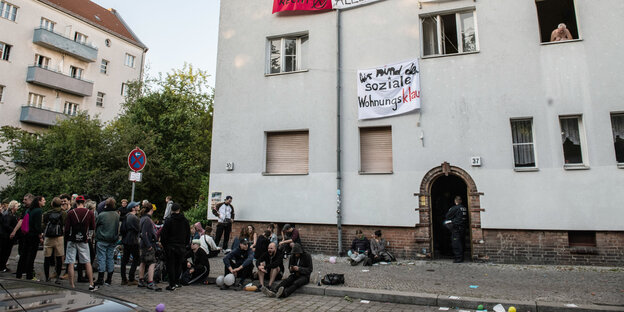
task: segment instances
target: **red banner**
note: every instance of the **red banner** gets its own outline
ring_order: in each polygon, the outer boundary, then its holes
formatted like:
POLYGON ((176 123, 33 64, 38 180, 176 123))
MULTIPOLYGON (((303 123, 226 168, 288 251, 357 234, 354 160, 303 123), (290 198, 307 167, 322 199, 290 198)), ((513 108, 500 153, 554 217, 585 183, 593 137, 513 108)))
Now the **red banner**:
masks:
POLYGON ((313 10, 332 10, 332 0, 274 0, 273 13, 285 11, 289 11, 304 10, 308 11, 313 10))

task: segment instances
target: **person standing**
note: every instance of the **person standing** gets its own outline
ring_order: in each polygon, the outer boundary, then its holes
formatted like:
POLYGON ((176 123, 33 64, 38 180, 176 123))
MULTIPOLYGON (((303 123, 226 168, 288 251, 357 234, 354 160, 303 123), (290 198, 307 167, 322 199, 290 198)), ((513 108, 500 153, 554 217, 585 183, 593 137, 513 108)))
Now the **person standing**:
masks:
POLYGON ((114 198, 111 197, 106 199, 103 211, 97 215, 96 222, 96 245, 98 264, 98 277, 96 285, 100 286, 104 283, 110 287, 112 281, 112 277, 114 270, 114 252, 119 235, 118 231, 119 227, 119 214, 116 208, 116 202, 114 198), (104 273, 107 272, 106 282, 104 282, 104 273))
POLYGON ((156 261, 156 249, 158 248, 157 237, 154 223, 151 218, 153 213, 153 207, 147 202, 142 205, 142 215, 140 221, 140 256, 141 262, 139 268, 139 275, 140 277, 138 287, 146 287, 151 290, 157 291, 161 291, 162 289, 154 284, 154 272, 156 261), (145 271, 147 267, 148 279, 147 282, 144 277, 145 271))
POLYGON ((169 285, 166 289, 173 292, 180 284, 180 277, 190 236, 190 225, 187 219, 181 212, 181 206, 177 203, 173 203, 171 206, 171 215, 166 219, 161 232, 161 242, 165 251, 167 259, 168 279, 169 285))
POLYGON ((13 199, 8 206, 8 210, 4 213, 3 218, 4 218, 3 222, 0 226, 2 226, 4 230, 4 234, 0 236, 0 272, 4 273, 10 271, 7 266, 7 263, 12 251, 13 246, 15 243, 15 239, 10 236, 11 232, 16 226, 18 222, 17 217, 17 212, 19 207, 19 203, 13 199))
POLYGON ((467 208, 462 205, 462 200, 460 196, 456 196, 454 200, 455 205, 450 208, 446 215, 446 220, 450 220, 452 223, 451 237, 451 241, 454 257, 454 263, 460 263, 464 261, 464 256, 463 251, 464 243, 465 229, 467 222, 467 208))
POLYGON ((93 283, 93 274, 89 247, 87 242, 95 227, 95 218, 93 212, 84 207, 85 199, 82 195, 75 198, 76 208, 72 209, 67 215, 65 226, 65 235, 68 242, 65 263, 68 264, 68 274, 71 287, 75 289, 74 276, 74 264, 76 261, 76 254, 78 254, 78 262, 85 265, 90 291, 98 290, 93 283))
POLYGON ((136 268, 140 265, 139 242, 139 235, 140 231, 139 222, 137 215, 139 207, 135 204, 130 207, 121 224, 120 231, 122 236, 123 252, 121 263, 121 274, 122 280, 121 285, 129 285, 127 286, 139 285, 135 278, 136 268), (126 274, 126 266, 129 261, 131 255, 133 258, 129 273, 129 280, 126 274))
POLYGON ((44 237, 44 273, 46 282, 50 282, 49 271, 50 265, 54 263, 56 275, 55 283, 60 285, 60 278, 62 267, 62 259, 64 255, 64 230, 67 214, 61 207, 62 203, 61 199, 58 196, 52 199, 52 209, 43 214, 43 223, 45 224, 44 237))
POLYGON ((165 200, 166 206, 165 212, 163 218, 163 220, 165 220, 169 218, 171 214, 171 207, 173 203, 172 198, 171 196, 167 196, 165 200))
POLYGON ((231 204, 233 199, 232 196, 227 195, 224 202, 218 203, 215 206, 212 211, 214 215, 218 217, 218 223, 216 233, 215 241, 217 246, 219 245, 222 233, 224 241, 222 246, 223 250, 226 250, 228 245, 230 235, 232 228, 232 224, 235 218, 235 213, 233 205, 231 204))
POLYGON ((27 280, 36 280, 36 276, 34 276, 34 263, 40 242, 43 243, 42 224, 42 208, 46 203, 45 198, 41 196, 37 196, 33 200, 29 209, 25 213, 22 219, 21 230, 24 237, 22 241, 24 244, 23 253, 20 257, 16 276, 19 280, 21 278, 23 273, 25 273, 27 280))

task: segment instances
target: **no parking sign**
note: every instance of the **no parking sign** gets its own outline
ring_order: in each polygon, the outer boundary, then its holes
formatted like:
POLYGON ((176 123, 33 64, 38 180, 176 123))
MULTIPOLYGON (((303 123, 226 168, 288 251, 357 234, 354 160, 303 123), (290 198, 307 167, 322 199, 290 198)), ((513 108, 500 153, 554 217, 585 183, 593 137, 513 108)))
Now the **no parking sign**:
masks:
POLYGON ((141 171, 145 166, 147 161, 147 159, 146 155, 144 151, 137 147, 129 153, 128 158, 128 163, 130 168, 135 172, 141 171))

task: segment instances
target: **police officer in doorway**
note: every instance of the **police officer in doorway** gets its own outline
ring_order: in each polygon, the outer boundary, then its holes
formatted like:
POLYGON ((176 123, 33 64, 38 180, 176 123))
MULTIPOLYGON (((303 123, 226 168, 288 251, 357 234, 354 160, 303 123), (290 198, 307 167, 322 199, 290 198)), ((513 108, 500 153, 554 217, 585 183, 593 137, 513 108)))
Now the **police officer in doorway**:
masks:
POLYGON ((467 222, 467 208, 462 205, 462 200, 460 196, 456 196, 454 200, 455 205, 450 208, 446 215, 446 220, 451 220, 453 227, 451 233, 451 242, 452 248, 454 255, 454 263, 459 263, 463 262, 464 258, 463 250, 464 244, 465 229, 467 222))

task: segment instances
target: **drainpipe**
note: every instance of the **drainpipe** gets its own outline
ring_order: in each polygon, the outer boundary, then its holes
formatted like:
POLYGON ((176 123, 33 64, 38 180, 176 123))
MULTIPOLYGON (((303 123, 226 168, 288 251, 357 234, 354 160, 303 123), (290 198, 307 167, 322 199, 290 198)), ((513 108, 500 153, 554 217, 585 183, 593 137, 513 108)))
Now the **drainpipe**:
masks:
POLYGON ((336 88, 337 96, 337 169, 337 220, 338 242, 338 255, 343 256, 342 237, 342 221, 341 206, 342 208, 341 195, 342 176, 341 169, 341 11, 339 8, 337 11, 337 84, 336 88))

